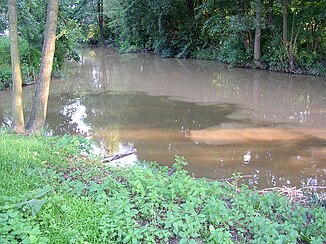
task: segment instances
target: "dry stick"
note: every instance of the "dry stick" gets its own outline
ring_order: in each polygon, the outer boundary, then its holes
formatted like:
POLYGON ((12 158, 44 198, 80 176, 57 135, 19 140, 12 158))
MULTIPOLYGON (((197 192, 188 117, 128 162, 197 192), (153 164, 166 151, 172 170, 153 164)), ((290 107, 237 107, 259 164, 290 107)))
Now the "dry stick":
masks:
MULTIPOLYGON (((229 178, 216 180, 219 181, 223 181, 234 180, 237 178, 235 177, 231 177, 229 178)), ((253 176, 251 175, 242 175, 238 177, 240 178, 238 179, 245 178, 249 178, 253 176)))
MULTIPOLYGON (((218 182, 223 181, 235 180, 237 178, 233 177, 229 177, 231 178, 220 179, 216 180, 207 178, 205 178, 206 181, 211 182, 220 181, 218 182)), ((239 179, 244 178, 249 178, 253 176, 251 175, 242 175, 244 176, 239 176, 239 179)), ((201 178, 193 177, 197 180, 204 179, 202 178, 201 178)))
POLYGON ((304 186, 306 187, 302 187, 302 189, 314 188, 315 189, 326 189, 326 186, 304 186))
POLYGON ((304 194, 304 189, 326 189, 326 187, 324 186, 308 186, 298 189, 295 187, 287 187, 283 186, 285 187, 280 187, 266 188, 259 191, 258 192, 262 194, 265 194, 271 192, 278 192, 286 196, 293 202, 297 202, 306 203, 309 198, 309 197, 304 194))
POLYGON ((136 153, 137 152, 136 150, 132 150, 132 151, 126 153, 116 154, 112 156, 104 158, 102 161, 102 163, 108 163, 112 161, 120 159, 125 157, 136 153))

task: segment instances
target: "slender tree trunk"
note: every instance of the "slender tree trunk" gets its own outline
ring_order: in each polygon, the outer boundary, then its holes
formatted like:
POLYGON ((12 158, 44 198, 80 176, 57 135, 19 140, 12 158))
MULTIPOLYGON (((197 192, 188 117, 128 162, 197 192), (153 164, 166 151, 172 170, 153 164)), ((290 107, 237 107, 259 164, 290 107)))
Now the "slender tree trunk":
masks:
POLYGON ((261 66, 260 60, 261 56, 261 13, 262 7, 261 0, 256 0, 256 24, 255 35, 254 54, 254 62, 257 68, 261 66))
POLYGON ((42 54, 41 66, 36 85, 35 95, 31 112, 28 124, 26 125, 26 129, 30 132, 39 133, 45 124, 49 92, 51 77, 52 70, 53 60, 55 49, 56 31, 58 14, 59 4, 59 0, 49 0, 47 8, 47 15, 43 47, 42 54))
POLYGON ((192 19, 193 19, 195 15, 194 8, 195 8, 194 4, 194 0, 188 0, 188 6, 189 14, 191 18, 192 19))
POLYGON ((251 30, 249 28, 248 33, 249 43, 249 47, 251 48, 252 51, 253 45, 253 34, 251 30))
POLYGON ((282 4, 282 8, 283 24, 283 42, 285 47, 289 46, 288 45, 288 39, 287 35, 288 33, 288 29, 287 12, 287 0, 283 0, 282 4))
POLYGON ((273 12, 274 0, 269 0, 269 7, 268 14, 269 24, 273 24, 274 15, 273 12))
MULTIPOLYGON (((246 12, 246 5, 245 0, 239 0, 238 2, 237 0, 238 10, 238 18, 240 23, 243 22, 244 18, 247 13, 246 12)), ((243 36, 243 41, 244 47, 247 53, 249 53, 250 45, 250 43, 247 31, 245 30, 241 32, 242 38, 243 36)), ((246 25, 246 23, 243 24, 246 25)))
POLYGON ((272 34, 273 34, 274 30, 273 31, 274 23, 274 15, 273 10, 274 4, 274 0, 269 0, 268 3, 268 22, 269 22, 268 24, 270 28, 269 29, 269 33, 272 34))
POLYGON ((10 46, 11 59, 12 77, 13 84, 12 89, 12 113, 13 123, 12 128, 14 132, 20 133, 24 133, 24 121, 22 99, 22 80, 20 63, 20 59, 18 39, 17 15, 17 5, 16 0, 8 0, 8 8, 9 24, 10 46))
POLYGON ((104 34, 103 26, 104 26, 103 8, 103 0, 98 0, 98 17, 99 33, 99 41, 100 45, 103 45, 105 41, 104 34))

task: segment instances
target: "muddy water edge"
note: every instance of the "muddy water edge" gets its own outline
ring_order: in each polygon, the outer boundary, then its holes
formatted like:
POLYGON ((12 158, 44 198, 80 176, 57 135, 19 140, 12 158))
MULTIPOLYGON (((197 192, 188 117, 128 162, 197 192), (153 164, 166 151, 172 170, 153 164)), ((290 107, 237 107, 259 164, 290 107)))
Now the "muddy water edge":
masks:
MULTIPOLYGON (((326 79, 322 77, 292 75, 265 71, 233 68, 211 61, 193 60, 164 59, 152 54, 119 54, 108 48, 80 49, 81 62, 67 62, 62 70, 63 78, 52 80, 48 111, 47 124, 55 134, 78 134, 93 138, 100 149, 111 155, 127 152, 136 149, 137 153, 124 158, 121 163, 128 164, 135 160, 155 161, 162 165, 172 166, 175 155, 184 156, 188 162, 187 170, 196 177, 206 177, 212 179, 230 178, 235 171, 248 176, 244 179, 244 183, 261 188, 277 186, 300 186, 314 185, 325 186, 326 182, 326 79)), ((0 120, 4 123, 10 121, 10 91, 0 91, 0 120)), ((24 87, 24 109, 26 118, 30 108, 34 90, 34 86, 24 87)))

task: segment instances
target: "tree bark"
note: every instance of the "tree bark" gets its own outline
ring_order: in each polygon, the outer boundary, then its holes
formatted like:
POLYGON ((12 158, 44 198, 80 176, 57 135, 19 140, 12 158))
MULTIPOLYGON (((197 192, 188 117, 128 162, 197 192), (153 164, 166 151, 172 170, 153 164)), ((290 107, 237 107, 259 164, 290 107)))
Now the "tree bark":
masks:
POLYGON ((283 42, 285 47, 289 46, 288 45, 288 36, 287 38, 288 31, 287 10, 287 0, 283 0, 282 5, 282 9, 283 25, 283 42))
POLYGON ((256 22, 255 35, 254 54, 254 62, 257 68, 260 68, 261 66, 260 60, 261 56, 261 13, 262 7, 261 0, 256 0, 256 22))
POLYGON ((8 7, 9 25, 10 47, 11 58, 12 78, 13 83, 12 90, 12 117, 13 121, 12 128, 14 132, 20 133, 24 133, 24 121, 22 99, 22 81, 20 61, 20 57, 18 39, 17 15, 17 4, 16 0, 8 0, 8 7))
POLYGON ((195 8, 194 4, 194 0, 188 0, 188 9, 190 18, 193 19, 195 15, 194 8, 195 8))
POLYGON ((269 0, 268 3, 268 20, 269 24, 268 22, 270 29, 269 27, 270 33, 271 34, 273 33, 274 19, 274 14, 273 10, 274 4, 274 0, 269 0))
POLYGON ((103 8, 103 0, 98 0, 98 17, 99 33, 99 41, 100 45, 103 45, 105 41, 104 34, 103 26, 104 26, 103 8))
POLYGON ((274 0, 269 0, 269 4, 268 17, 269 24, 271 27, 274 23, 273 24, 274 20, 274 14, 273 12, 274 0))
POLYGON ((36 85, 35 95, 31 112, 28 123, 26 126, 27 131, 33 133, 39 133, 45 124, 49 92, 54 55, 55 49, 56 31, 58 15, 59 4, 59 0, 49 0, 47 8, 47 15, 43 47, 42 54, 41 66, 36 85))

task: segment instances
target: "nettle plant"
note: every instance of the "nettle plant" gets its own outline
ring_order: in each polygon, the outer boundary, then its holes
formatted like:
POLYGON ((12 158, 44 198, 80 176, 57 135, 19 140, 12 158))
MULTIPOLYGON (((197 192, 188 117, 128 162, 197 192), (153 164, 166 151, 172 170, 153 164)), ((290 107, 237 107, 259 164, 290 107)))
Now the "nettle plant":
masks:
POLYGON ((289 202, 287 198, 277 193, 269 193, 262 195, 257 191, 251 190, 241 184, 241 174, 235 174, 230 182, 209 181, 203 178, 199 179, 190 176, 184 168, 188 164, 183 157, 177 157, 174 166, 174 173, 168 168, 152 162, 140 162, 131 167, 114 167, 83 155, 82 151, 88 148, 88 143, 81 139, 66 137, 22 137, 2 134, 0 138, 0 177, 2 177, 0 192, 0 237, 1 243, 121 243, 292 243, 300 242, 311 243, 324 243, 326 230, 326 212, 323 206, 313 204, 306 206, 289 202), (17 152, 21 153, 22 157, 17 157, 17 152))

